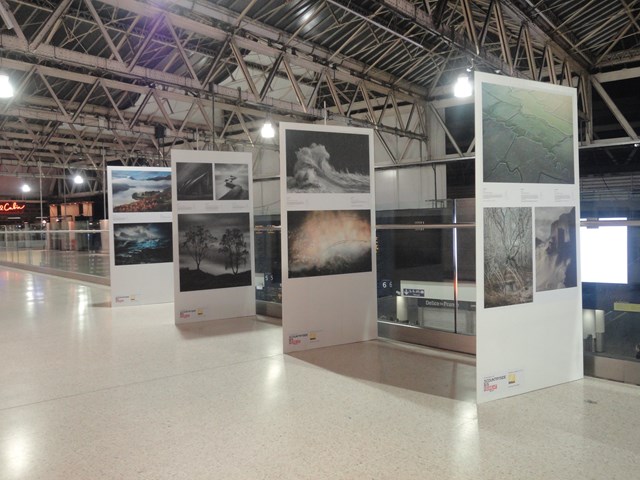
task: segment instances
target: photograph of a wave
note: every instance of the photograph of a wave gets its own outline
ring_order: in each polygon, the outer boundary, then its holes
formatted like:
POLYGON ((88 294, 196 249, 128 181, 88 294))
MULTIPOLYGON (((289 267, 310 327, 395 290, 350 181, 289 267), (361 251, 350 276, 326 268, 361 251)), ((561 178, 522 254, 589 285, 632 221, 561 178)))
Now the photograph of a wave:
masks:
POLYGON ((114 224, 113 234, 114 238, 115 266, 173 262, 172 233, 172 222, 152 222, 150 223, 138 223, 114 224))
POLYGON ((372 271, 371 231, 370 210, 331 210, 329 211, 289 211, 287 220, 288 228, 288 268, 289 278, 335 275, 372 271))
POLYGON ((286 152, 287 193, 370 193, 370 168, 369 135, 332 132, 321 132, 302 130, 287 130, 285 134, 286 152))

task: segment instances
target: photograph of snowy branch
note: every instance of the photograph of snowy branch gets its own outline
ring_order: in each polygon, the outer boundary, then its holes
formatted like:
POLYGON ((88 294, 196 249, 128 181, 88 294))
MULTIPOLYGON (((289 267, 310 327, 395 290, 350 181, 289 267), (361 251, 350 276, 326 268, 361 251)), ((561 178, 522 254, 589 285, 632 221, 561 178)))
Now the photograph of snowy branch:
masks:
POLYGON ((200 200, 213 200, 213 168, 211 163, 193 163, 177 162, 176 167, 177 201, 200 200))
POLYGON ((285 134, 286 151, 287 193, 370 193, 369 140, 369 135, 359 134, 294 130, 287 130, 285 134))
POLYGON ((484 208, 484 307, 489 308, 533 302, 532 213, 531 208, 511 207, 505 208, 484 208))
POLYGON ((288 262, 289 278, 345 274, 372 271, 371 246, 371 223, 369 210, 333 210, 331 211, 289 211, 287 220, 288 228, 288 262))
POLYGON ((577 287, 577 270, 576 266, 577 256, 575 207, 537 207, 535 211, 536 285, 536 291, 546 291, 573 287, 577 287))
POLYGON ((246 286, 252 284, 250 249, 251 238, 249 213, 226 213, 222 214, 178 214, 179 250, 180 274, 179 272, 180 292, 246 286))

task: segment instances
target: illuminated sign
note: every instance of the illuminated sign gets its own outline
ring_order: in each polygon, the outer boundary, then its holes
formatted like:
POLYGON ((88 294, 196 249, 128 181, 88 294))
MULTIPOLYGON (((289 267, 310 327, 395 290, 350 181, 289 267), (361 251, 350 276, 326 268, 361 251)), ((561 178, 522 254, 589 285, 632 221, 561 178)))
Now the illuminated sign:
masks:
POLYGON ((26 207, 26 203, 20 203, 13 201, 15 202, 0 202, 0 214, 18 212, 23 211, 26 207))

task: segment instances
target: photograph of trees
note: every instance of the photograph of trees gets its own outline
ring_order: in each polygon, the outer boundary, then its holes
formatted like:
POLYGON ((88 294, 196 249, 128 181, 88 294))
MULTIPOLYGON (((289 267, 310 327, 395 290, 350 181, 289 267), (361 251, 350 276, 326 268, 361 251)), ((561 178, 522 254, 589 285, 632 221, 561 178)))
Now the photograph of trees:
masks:
POLYGON ((513 207, 505 208, 484 208, 484 307, 488 308, 527 303, 533 302, 533 285, 532 212, 531 208, 513 207))
POLYGON ((250 249, 251 238, 249 213, 226 213, 222 214, 178 214, 180 276, 180 292, 246 286, 252 284, 250 249))

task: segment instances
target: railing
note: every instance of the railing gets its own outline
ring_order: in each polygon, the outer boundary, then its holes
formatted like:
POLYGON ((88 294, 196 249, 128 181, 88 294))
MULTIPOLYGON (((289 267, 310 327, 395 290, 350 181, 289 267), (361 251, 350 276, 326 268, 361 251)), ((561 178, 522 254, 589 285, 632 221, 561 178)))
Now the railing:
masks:
POLYGON ((41 230, 21 228, 0 230, 0 262, 9 265, 50 273, 71 274, 74 278, 85 275, 91 280, 108 285, 109 273, 108 230, 91 229, 53 230, 49 229, 41 230))

